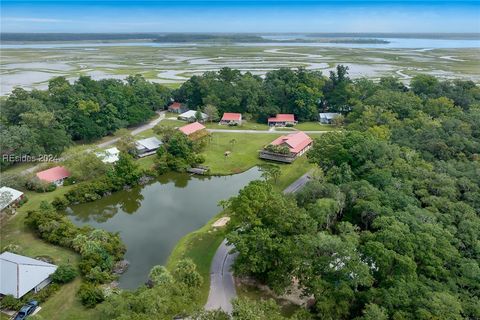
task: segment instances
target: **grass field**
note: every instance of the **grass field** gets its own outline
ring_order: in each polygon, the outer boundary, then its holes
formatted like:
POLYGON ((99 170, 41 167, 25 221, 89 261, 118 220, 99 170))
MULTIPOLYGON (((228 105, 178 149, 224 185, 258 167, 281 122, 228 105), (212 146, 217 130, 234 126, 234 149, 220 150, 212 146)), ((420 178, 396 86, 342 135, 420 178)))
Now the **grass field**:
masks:
POLYGON ((251 134, 235 133, 231 133, 212 133, 211 140, 203 154, 206 160, 204 164, 210 167, 211 174, 216 175, 224 175, 238 173, 245 171, 254 166, 263 162, 258 157, 258 151, 282 133, 262 134, 251 134), (230 155, 226 158, 224 155, 226 151, 231 151, 230 155))
POLYGON ((267 124, 262 124, 254 122, 243 122, 242 125, 237 126, 219 125, 219 124, 215 122, 216 123, 206 123, 205 126, 210 129, 214 129, 233 130, 268 130, 269 128, 267 124))

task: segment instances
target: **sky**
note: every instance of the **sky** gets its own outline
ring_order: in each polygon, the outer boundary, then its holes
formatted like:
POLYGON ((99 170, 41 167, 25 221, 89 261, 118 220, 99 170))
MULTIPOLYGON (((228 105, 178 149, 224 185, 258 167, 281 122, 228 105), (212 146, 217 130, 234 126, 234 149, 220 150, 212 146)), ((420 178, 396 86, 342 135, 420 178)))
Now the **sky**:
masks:
POLYGON ((480 1, 306 1, 235 1, 231 0, 215 1, 121 1, 21 1, 1 0, 1 32, 73 32, 77 33, 100 32, 261 32, 269 33, 280 32, 426 32, 480 32, 480 1))

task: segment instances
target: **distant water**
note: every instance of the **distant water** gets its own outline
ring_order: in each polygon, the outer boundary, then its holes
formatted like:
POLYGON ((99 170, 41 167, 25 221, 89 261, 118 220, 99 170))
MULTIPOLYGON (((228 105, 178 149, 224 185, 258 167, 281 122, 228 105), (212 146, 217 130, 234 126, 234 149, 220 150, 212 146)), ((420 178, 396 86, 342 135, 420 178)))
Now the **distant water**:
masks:
MULTIPOLYGON (((297 46, 320 47, 362 48, 397 49, 403 48, 406 49, 436 49, 459 48, 480 48, 480 40, 435 39, 420 39, 398 38, 374 38, 376 39, 389 41, 389 43, 323 43, 319 42, 315 43, 310 42, 282 43, 263 42, 247 43, 237 43, 233 45, 246 46, 297 46)), ((225 44, 215 43, 166 43, 144 42, 110 42, 106 43, 94 42, 75 42, 71 43, 37 43, 15 44, 0 44, 0 49, 44 49, 67 48, 73 48, 77 47, 82 48, 102 47, 131 46, 166 47, 203 46, 222 46, 225 44)), ((282 36, 278 40, 289 40, 294 37, 282 36)), ((331 38, 334 39, 342 39, 340 38, 331 38)))

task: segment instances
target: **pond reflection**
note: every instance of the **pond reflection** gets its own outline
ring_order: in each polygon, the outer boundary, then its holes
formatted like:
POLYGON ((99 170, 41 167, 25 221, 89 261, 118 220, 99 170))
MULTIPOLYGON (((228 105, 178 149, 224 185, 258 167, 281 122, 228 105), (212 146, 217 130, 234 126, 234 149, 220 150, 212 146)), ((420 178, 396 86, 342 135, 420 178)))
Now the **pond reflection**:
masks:
POLYGON ((260 178, 260 173, 257 168, 253 168, 248 171, 240 174, 229 176, 192 176, 187 174, 169 173, 146 185, 118 192, 94 202, 72 206, 67 212, 75 224, 80 226, 87 225, 119 233, 127 248, 126 258, 130 263, 129 269, 120 278, 120 286, 126 288, 134 288, 144 282, 151 267, 157 264, 164 264, 175 244, 185 235, 203 226, 210 218, 220 211, 217 202, 237 194, 239 190, 251 181, 260 178))

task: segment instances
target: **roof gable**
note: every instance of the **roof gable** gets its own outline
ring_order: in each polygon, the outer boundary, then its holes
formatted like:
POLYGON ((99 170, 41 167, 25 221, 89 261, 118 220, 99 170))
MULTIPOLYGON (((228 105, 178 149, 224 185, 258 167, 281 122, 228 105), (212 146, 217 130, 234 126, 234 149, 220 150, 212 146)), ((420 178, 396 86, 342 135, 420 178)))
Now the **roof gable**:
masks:
POLYGON ((205 126, 198 122, 196 122, 180 127, 179 130, 187 136, 204 129, 206 128, 205 126))
POLYGON ((5 295, 10 294, 17 298, 21 297, 31 290, 50 276, 58 267, 55 265, 38 260, 8 252, 5 252, 0 255, 0 293, 5 295))
POLYGON ((43 171, 37 172, 36 175, 39 179, 45 181, 49 182, 53 182, 59 180, 69 177, 70 175, 69 171, 66 168, 61 166, 57 166, 43 171))
POLYGON ((293 122, 295 121, 294 116, 293 114, 278 114, 274 117, 268 118, 268 122, 293 122))
POLYGON ((145 149, 143 148, 150 150, 159 148, 162 144, 162 140, 161 142, 157 137, 150 137, 148 138, 147 138, 139 140, 136 141, 137 149, 145 149))
POLYGON ((299 131, 285 136, 281 136, 273 141, 271 144, 274 145, 280 145, 285 144, 289 146, 290 152, 294 153, 298 153, 299 152, 309 145, 313 140, 307 135, 303 132, 299 131))
POLYGON ((228 121, 240 121, 242 117, 243 116, 239 113, 224 113, 221 120, 228 121))

